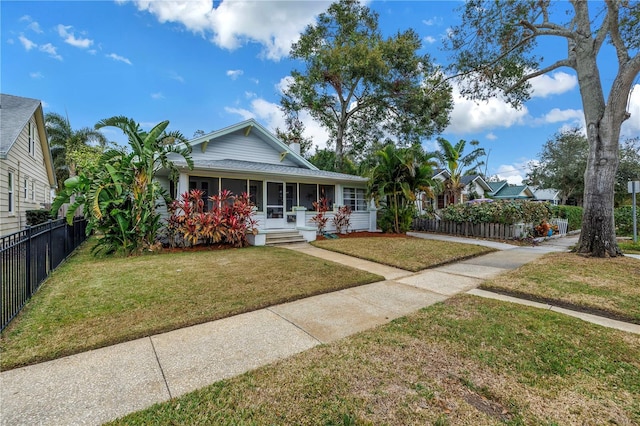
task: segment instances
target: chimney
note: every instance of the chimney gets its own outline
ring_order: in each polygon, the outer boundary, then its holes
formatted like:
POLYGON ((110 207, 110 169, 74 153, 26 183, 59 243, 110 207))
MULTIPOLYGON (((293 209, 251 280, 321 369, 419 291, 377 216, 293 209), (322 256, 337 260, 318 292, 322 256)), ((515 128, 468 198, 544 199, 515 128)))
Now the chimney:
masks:
POLYGON ((300 155, 300 143, 294 142, 292 142, 289 147, 295 153, 299 155, 300 155))

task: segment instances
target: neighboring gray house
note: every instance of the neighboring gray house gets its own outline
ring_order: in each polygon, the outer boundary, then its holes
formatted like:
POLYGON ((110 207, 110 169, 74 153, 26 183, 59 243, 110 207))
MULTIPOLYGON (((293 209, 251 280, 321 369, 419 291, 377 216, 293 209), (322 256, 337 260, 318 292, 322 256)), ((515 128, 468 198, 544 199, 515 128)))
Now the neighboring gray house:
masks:
POLYGON ((531 188, 534 194, 536 200, 548 202, 554 205, 560 204, 561 199, 560 195, 560 191, 556 189, 541 189, 533 186, 529 188, 531 188))
POLYGON ((49 208, 56 186, 56 181, 46 133, 42 106, 39 100, 4 94, 0 94, 0 237, 18 231, 26 227, 26 215, 24 211, 49 208))
MULTIPOLYGON (((251 119, 188 141, 192 148, 193 170, 188 169, 185 161, 179 157, 174 157, 174 161, 181 171, 178 182, 172 183, 166 176, 158 178, 175 199, 190 189, 200 189, 208 196, 227 188, 235 194, 247 192, 256 206, 256 217, 261 235, 286 230, 298 231, 308 240, 315 239, 316 225, 310 220, 315 214, 313 203, 323 197, 329 200, 328 231, 335 230, 331 223, 331 218, 339 206, 351 206, 351 230, 376 230, 375 211, 371 211, 366 195, 367 178, 320 170, 301 156, 295 146, 288 146, 279 140, 255 120, 251 119)), ((254 243, 264 243, 260 237, 254 243)))

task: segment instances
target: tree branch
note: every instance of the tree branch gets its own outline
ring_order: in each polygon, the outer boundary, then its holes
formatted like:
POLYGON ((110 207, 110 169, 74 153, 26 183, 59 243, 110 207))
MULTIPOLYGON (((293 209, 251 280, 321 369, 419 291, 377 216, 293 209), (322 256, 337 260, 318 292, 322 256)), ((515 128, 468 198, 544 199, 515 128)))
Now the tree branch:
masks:
POLYGON ((608 17, 610 14, 609 33, 617 54, 619 65, 621 65, 629 60, 628 51, 620 35, 618 23, 619 13, 618 5, 614 2, 610 0, 605 0, 608 10, 608 17))
POLYGON ((524 76, 518 81, 506 90, 505 93, 509 93, 519 86, 525 82, 538 76, 542 75, 561 67, 565 66, 571 68, 575 68, 574 60, 568 58, 559 61, 549 66, 532 73, 528 74, 524 76))

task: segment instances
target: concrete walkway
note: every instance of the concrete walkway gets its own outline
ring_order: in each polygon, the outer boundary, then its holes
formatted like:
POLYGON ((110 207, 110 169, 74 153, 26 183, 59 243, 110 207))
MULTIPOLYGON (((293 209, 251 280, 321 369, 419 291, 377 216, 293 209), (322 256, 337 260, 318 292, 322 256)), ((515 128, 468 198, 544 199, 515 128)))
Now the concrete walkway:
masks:
MULTIPOLYGON (((475 244, 488 245, 501 251, 417 273, 412 273, 316 248, 306 244, 290 245, 292 250, 373 272, 385 277, 385 281, 312 297, 220 320, 128 342, 26 367, 0 373, 0 423, 4 425, 55 425, 100 424, 216 382, 293 355, 323 343, 331 342, 408 314, 462 292, 469 292, 483 297, 495 295, 475 290, 482 281, 531 261, 545 253, 563 251, 577 242, 577 236, 547 241, 536 247, 521 247, 475 239, 475 244)), ((455 237, 421 234, 415 236, 457 241, 455 237)), ((622 323, 626 331, 640 333, 640 326, 622 323)), ((577 316, 589 320, 584 313, 577 316)))

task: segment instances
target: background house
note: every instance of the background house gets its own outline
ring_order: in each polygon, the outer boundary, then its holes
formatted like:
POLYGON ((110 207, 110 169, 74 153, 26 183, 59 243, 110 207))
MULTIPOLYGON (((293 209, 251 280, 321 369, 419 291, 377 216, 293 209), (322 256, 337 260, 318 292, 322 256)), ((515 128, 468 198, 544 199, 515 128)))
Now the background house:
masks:
POLYGON ((174 198, 192 189, 202 190, 208 196, 218 193, 221 189, 227 189, 237 194, 247 191, 256 207, 256 216, 260 233, 273 233, 285 230, 303 231, 306 239, 315 238, 316 225, 310 220, 316 213, 313 203, 325 197, 329 206, 327 231, 335 230, 330 220, 339 207, 345 205, 351 207, 351 230, 376 230, 375 211, 371 211, 366 195, 367 179, 362 177, 320 170, 301 156, 295 144, 291 146, 284 144, 255 120, 251 119, 188 141, 192 148, 193 170, 189 170, 185 161, 179 157, 171 158, 181 170, 178 182, 170 182, 168 176, 160 177, 160 181, 171 193, 174 198))
POLYGON ((499 200, 523 200, 527 199, 534 200, 535 198, 533 191, 528 185, 510 185, 505 181, 500 181, 498 182, 486 182, 491 188, 491 192, 487 193, 487 196, 499 200))
POLYGON ((553 205, 557 205, 561 203, 560 191, 556 189, 548 188, 550 189, 541 189, 533 186, 529 188, 531 188, 534 194, 535 199, 541 201, 545 201, 550 203, 553 205))
POLYGON ((39 100, 4 94, 0 94, 0 237, 23 229, 26 225, 26 210, 49 209, 56 187, 56 181, 46 133, 42 106, 39 100))

